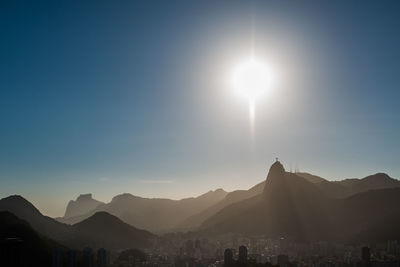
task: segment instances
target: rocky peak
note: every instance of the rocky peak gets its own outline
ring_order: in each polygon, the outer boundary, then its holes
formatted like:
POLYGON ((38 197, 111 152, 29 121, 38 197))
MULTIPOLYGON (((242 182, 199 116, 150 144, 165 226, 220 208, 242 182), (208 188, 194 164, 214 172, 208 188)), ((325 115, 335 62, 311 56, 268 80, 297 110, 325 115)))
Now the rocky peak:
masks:
POLYGON ((278 187, 279 187, 286 182, 284 182, 285 178, 285 170, 283 166, 280 161, 277 160, 277 161, 272 164, 269 170, 266 180, 264 188, 264 193, 267 193, 268 190, 275 190, 277 186, 278 187))
POLYGON ((77 201, 83 201, 92 200, 93 198, 92 199, 92 194, 90 193, 86 194, 80 194, 76 200, 77 201))

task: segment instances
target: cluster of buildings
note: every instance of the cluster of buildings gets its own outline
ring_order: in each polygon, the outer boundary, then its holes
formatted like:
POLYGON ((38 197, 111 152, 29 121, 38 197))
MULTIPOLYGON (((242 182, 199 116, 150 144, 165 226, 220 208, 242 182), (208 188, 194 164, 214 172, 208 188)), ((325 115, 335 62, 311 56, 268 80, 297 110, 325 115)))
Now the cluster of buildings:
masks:
MULTIPOLYGON (((323 267, 348 267, 352 266, 357 267, 389 267, 393 266, 400 267, 400 241, 388 241, 387 243, 375 244, 347 244, 327 242, 317 242, 303 243, 297 242, 283 238, 277 239, 272 239, 260 237, 249 238, 234 236, 227 236, 216 239, 195 239, 183 240, 182 236, 176 235, 160 241, 148 254, 152 257, 163 257, 164 260, 162 264, 153 266, 228 266, 269 266, 292 267, 302 266, 323 267)), ((149 265, 155 264, 150 259, 145 263, 149 265)))
MULTIPOLYGON (((52 251, 51 266, 56 267, 131 267, 135 266, 182 267, 257 267, 261 266, 298 267, 308 266, 313 267, 400 267, 400 241, 393 240, 378 244, 346 244, 327 242, 318 242, 302 243, 283 238, 277 239, 272 239, 260 237, 249 238, 236 236, 225 236, 213 239, 201 238, 188 238, 180 234, 173 234, 158 239, 152 248, 146 251, 132 249, 116 252, 101 248, 97 249, 86 248, 82 250, 68 250, 61 248, 56 248, 52 251)), ((11 239, 1 243, 1 262, 5 264, 0 266, 18 266, 22 258, 21 250, 23 246, 23 240, 11 239)))
POLYGON ((101 248, 95 251, 91 248, 85 248, 83 251, 71 250, 66 251, 60 248, 54 248, 52 254, 52 267, 81 267, 79 266, 86 267, 110 267, 110 261, 109 254, 107 250, 103 248, 101 248))

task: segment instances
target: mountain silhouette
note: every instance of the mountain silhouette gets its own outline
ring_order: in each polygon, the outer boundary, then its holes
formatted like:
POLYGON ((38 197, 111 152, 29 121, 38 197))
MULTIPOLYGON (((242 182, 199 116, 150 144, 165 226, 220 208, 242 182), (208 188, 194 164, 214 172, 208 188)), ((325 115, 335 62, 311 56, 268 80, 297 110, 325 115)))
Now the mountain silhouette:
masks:
MULTIPOLYGON (((192 216, 187 219, 180 224, 180 229, 195 229, 199 227, 204 221, 224 208, 234 203, 257 196, 263 192, 265 184, 265 181, 263 181, 254 186, 248 190, 237 190, 228 193, 224 199, 212 206, 199 213, 192 216)), ((325 179, 318 176, 307 173, 295 173, 298 175, 313 183, 317 183, 324 182, 331 183, 325 179)))
MULTIPOLYGON (((235 203, 252 198, 262 193, 267 182, 263 181, 248 190, 238 190, 228 193, 221 189, 210 191, 196 198, 189 198, 180 200, 160 199, 152 199, 140 197, 129 194, 121 194, 113 198, 111 202, 105 204, 93 199, 91 194, 87 194, 79 196, 76 201, 70 201, 66 212, 66 216, 62 218, 57 218, 58 221, 69 224, 74 224, 86 219, 99 211, 105 211, 114 215, 133 226, 159 233, 174 231, 196 230, 207 220, 223 209, 235 203)), ((360 179, 348 179, 340 181, 329 181, 319 176, 303 172, 288 174, 289 177, 294 175, 311 183, 326 197, 335 199, 346 198, 361 192, 378 189, 400 187, 400 181, 389 177, 387 174, 380 173, 360 179)))
POLYGON ((313 180, 309 179, 313 176, 318 177, 316 176, 304 173, 296 173, 296 174, 305 178, 312 182, 326 195, 332 198, 345 198, 359 193, 368 191, 372 190, 392 188, 400 188, 400 181, 397 180, 390 177, 384 173, 379 173, 365 177, 361 179, 347 179, 339 181, 329 181, 325 179, 321 178, 323 180, 313 180))
POLYGON ((71 227, 71 234, 66 244, 70 245, 70 246, 83 248, 89 246, 95 248, 102 248, 102 247, 114 250, 118 250, 132 248, 142 248, 150 246, 152 240, 155 236, 151 233, 147 231, 138 229, 122 221, 118 218, 105 212, 97 212, 92 216, 85 220, 72 226, 71 227))
POLYGON ((204 221, 224 208, 234 203, 247 199, 251 198, 258 195, 262 193, 264 186, 264 181, 247 190, 237 190, 230 192, 220 201, 197 214, 191 216, 185 220, 180 223, 178 229, 197 229, 204 221))
POLYGON ((315 175, 305 172, 296 172, 295 174, 304 178, 308 181, 312 183, 318 183, 322 182, 327 181, 327 180, 319 176, 315 175))
POLYGON ((69 224, 73 224, 81 221, 91 216, 99 211, 105 211, 116 216, 125 222, 140 228, 155 232, 164 232, 177 229, 179 223, 191 216, 202 211, 220 201, 228 194, 223 189, 218 189, 193 198, 188 198, 177 200, 153 198, 154 199, 140 197, 129 194, 123 194, 115 196, 110 203, 103 204, 83 215, 67 218, 59 218, 58 220, 69 224))
POLYGON ((271 237, 289 237, 301 240, 343 240, 367 238, 371 229, 377 225, 385 225, 388 219, 396 221, 400 218, 400 208, 396 204, 400 199, 400 189, 396 188, 374 190, 357 194, 347 198, 339 199, 328 197, 317 185, 296 174, 286 172, 278 160, 270 168, 262 194, 233 204, 226 207, 206 220, 201 227, 204 232, 217 234, 222 233, 261 234, 271 237))
POLYGON ((281 163, 277 161, 271 167, 268 174, 262 194, 231 205, 225 208, 204 222, 202 227, 212 231, 220 232, 222 230, 225 232, 233 232, 249 234, 263 234, 272 237, 290 236, 299 239, 313 239, 329 233, 323 231, 329 224, 329 214, 324 208, 329 205, 330 200, 324 196, 316 186, 305 179, 292 173, 286 173, 281 163), (312 217, 312 221, 308 220, 312 217))
POLYGON ((337 182, 335 182, 348 188, 350 191, 349 196, 357 193, 364 192, 371 190, 383 189, 390 188, 400 188, 400 181, 392 178, 384 173, 376 173, 376 174, 365 177, 361 179, 347 179, 337 182))
POLYGON ((76 201, 72 200, 68 203, 63 219, 67 219, 69 218, 83 215, 95 209, 100 205, 104 204, 103 202, 96 200, 92 198, 92 194, 82 194, 78 196, 79 197, 75 200, 76 201))
POLYGON ((27 200, 20 196, 11 196, 0 200, 0 211, 6 211, 11 213, 29 223, 35 231, 48 238, 53 239, 63 245, 73 248, 82 249, 85 247, 103 247, 109 249, 136 248, 144 248, 149 245, 154 235, 146 231, 138 229, 105 212, 100 212, 75 225, 69 225, 61 223, 49 217, 43 215, 27 200))
POLYGON ((395 226, 396 223, 400 222, 400 206, 397 204, 400 200, 400 188, 391 188, 387 189, 381 189, 364 192, 354 195, 345 199, 337 200, 339 213, 337 213, 336 223, 351 236, 352 241, 385 241, 393 238, 400 237, 400 228, 395 226))
POLYGON ((63 247, 56 242, 42 236, 33 229, 26 221, 22 220, 10 212, 6 211, 0 211, 0 251, 5 252, 0 260, 2 266, 12 267, 31 266, 51 266, 51 253, 54 248, 58 248, 62 249, 63 247))
MULTIPOLYGON (((123 194, 115 196, 110 203, 103 203, 97 200, 93 199, 91 194, 84 194, 79 196, 75 201, 71 200, 68 204, 64 217, 56 219, 60 222, 72 225, 82 221, 100 211, 105 211, 136 227, 158 233, 163 233, 173 231, 179 231, 196 230, 208 219, 212 217, 225 208, 235 203, 252 198, 262 193, 267 182, 263 181, 248 190, 236 190, 232 192, 226 192, 221 189, 210 191, 198 197, 178 200, 139 197, 129 194, 123 194)), ((329 181, 319 176, 304 172, 298 172, 287 175, 292 176, 294 175, 314 184, 325 197, 337 199, 348 197, 361 192, 378 189, 400 187, 400 181, 394 179, 383 173, 379 173, 360 179, 348 179, 340 181, 329 181)))
MULTIPOLYGON (((396 188, 400 187, 400 181, 393 178, 384 173, 379 173, 362 178, 361 179, 357 178, 347 179, 336 181, 329 181, 319 176, 304 172, 295 172, 296 175, 304 178, 308 181, 315 184, 326 196, 333 198, 345 198, 354 195, 358 193, 365 192, 371 190, 392 188, 396 188)), ((264 186, 264 181, 262 185, 264 186)))
POLYGON ((67 234, 68 229, 68 225, 60 223, 54 219, 47 216, 42 215, 38 209, 23 197, 17 195, 13 195, 0 200, 0 211, 8 211, 10 212, 19 218, 28 222, 35 230, 43 235, 56 240, 61 240, 65 238, 67 234))

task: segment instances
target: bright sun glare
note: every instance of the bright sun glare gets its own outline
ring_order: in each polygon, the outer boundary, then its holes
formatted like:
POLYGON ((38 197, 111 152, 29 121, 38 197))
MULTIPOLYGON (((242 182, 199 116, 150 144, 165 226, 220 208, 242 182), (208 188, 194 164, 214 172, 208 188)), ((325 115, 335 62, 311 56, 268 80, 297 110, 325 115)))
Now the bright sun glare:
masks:
POLYGON ((249 60, 238 65, 234 68, 232 76, 232 84, 234 88, 238 93, 246 98, 250 101, 256 101, 256 99, 266 93, 268 89, 269 81, 269 70, 265 64, 251 57, 249 60))
POLYGON ((234 67, 231 78, 231 84, 233 88, 237 94, 243 97, 248 101, 249 105, 249 110, 250 122, 253 127, 255 112, 255 104, 257 100, 268 92, 270 88, 270 71, 267 65, 251 56, 247 61, 241 63, 234 67))

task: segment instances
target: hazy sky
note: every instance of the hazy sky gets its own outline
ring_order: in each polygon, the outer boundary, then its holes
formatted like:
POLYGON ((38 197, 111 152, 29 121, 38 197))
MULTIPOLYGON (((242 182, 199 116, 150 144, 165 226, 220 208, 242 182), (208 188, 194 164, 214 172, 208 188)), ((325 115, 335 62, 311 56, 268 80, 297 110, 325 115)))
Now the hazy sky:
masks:
POLYGON ((277 155, 288 169, 296 167, 329 179, 361 177, 378 172, 386 172, 393 177, 400 178, 400 15, 399 1, 372 1, 345 1, 144 1, 137 3, 130 1, 27 1, 0 1, 0 198, 12 194, 22 194, 48 215, 58 216, 63 214, 67 201, 82 193, 92 192, 97 199, 108 201, 116 194, 127 192, 141 196, 178 198, 195 195, 221 187, 227 190, 248 188, 264 179, 267 171, 277 155), (255 115, 254 134, 250 132, 247 102, 233 94, 228 82, 233 66, 249 56, 253 39, 256 56, 266 61, 278 75, 271 94, 258 101, 255 115))

